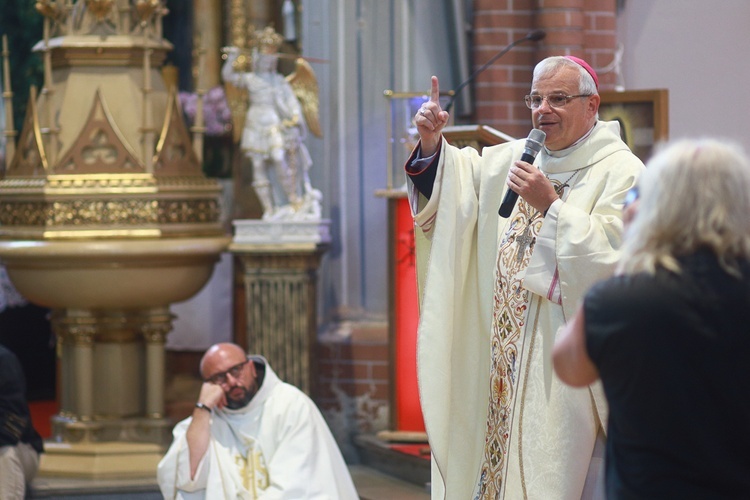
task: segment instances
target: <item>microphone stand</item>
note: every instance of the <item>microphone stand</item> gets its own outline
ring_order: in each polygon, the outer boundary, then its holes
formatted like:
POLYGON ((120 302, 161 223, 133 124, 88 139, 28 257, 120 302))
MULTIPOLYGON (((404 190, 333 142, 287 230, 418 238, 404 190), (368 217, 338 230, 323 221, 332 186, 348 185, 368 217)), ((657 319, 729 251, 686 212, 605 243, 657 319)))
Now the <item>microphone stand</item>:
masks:
POLYGON ((462 89, 471 82, 498 59, 504 55, 517 45, 526 41, 538 41, 542 39, 547 35, 543 30, 536 30, 529 33, 524 37, 512 42, 471 74, 467 79, 459 84, 446 106, 445 111, 449 112, 457 96, 462 89))

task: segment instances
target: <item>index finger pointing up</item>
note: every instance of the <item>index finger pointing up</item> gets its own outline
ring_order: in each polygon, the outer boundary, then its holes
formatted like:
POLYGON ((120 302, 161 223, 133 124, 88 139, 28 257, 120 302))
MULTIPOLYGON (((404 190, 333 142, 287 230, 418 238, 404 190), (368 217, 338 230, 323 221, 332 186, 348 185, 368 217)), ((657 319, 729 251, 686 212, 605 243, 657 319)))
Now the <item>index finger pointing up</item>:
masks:
POLYGON ((439 104, 439 82, 437 76, 431 76, 431 94, 430 101, 439 104))

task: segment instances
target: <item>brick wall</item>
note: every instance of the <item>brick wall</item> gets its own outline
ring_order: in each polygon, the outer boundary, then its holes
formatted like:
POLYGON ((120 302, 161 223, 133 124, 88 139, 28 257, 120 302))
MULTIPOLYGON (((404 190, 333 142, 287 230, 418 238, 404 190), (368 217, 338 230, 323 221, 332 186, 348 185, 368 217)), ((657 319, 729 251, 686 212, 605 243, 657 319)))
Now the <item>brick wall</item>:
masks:
POLYGON ((528 42, 518 45, 477 78, 475 85, 475 111, 471 121, 491 126, 516 137, 525 137, 531 127, 530 113, 523 103, 522 98, 529 91, 533 67, 539 60, 551 55, 575 55, 584 58, 599 72, 600 89, 612 89, 616 83, 614 74, 602 71, 612 62, 616 49, 616 0, 476 0, 474 5, 473 60, 475 70, 511 42, 522 37, 532 30, 541 28, 548 35, 540 42, 528 42))
MULTIPOLYGON (((369 412, 365 423, 368 427, 380 425, 378 413, 379 408, 387 409, 390 385, 389 376, 388 332, 386 323, 345 323, 337 326, 337 330, 320 336, 317 343, 318 369, 317 389, 314 398, 322 409, 340 409, 342 405, 342 397, 368 401, 368 408, 361 408, 369 412)), ((372 431, 372 428, 363 430, 372 431)))
POLYGON ((389 372, 389 348, 387 323, 344 323, 336 325, 335 329, 318 337, 317 348, 318 378, 316 382, 316 392, 313 397, 329 424, 347 460, 356 460, 357 454, 352 445, 354 436, 361 433, 375 433, 389 428, 389 392, 391 388, 389 372))

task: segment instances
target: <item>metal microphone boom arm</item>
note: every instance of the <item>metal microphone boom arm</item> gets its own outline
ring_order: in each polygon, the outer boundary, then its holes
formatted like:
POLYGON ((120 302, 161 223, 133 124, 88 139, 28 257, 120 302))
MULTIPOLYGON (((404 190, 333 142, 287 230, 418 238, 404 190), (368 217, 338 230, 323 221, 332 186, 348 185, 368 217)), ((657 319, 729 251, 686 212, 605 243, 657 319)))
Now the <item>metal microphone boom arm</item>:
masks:
POLYGON ((471 74, 465 81, 461 82, 455 90, 453 95, 446 106, 445 111, 449 112, 457 96, 462 89, 471 82, 481 73, 498 59, 504 55, 514 47, 519 44, 526 41, 538 41, 543 39, 547 34, 541 30, 536 30, 529 33, 524 37, 514 41, 494 56, 471 74))

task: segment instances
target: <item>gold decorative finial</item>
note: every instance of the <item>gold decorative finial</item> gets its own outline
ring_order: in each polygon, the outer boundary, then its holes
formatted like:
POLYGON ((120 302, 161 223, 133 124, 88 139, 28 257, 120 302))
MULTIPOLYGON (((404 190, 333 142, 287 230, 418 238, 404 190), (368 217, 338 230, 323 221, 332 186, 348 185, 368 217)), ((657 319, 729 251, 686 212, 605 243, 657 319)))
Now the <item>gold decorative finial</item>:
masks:
POLYGON ((106 18, 109 14, 113 6, 114 0, 86 0, 86 6, 89 11, 94 15, 96 19, 100 22, 106 18))
POLYGON ((160 0, 137 0, 135 6, 137 15, 140 23, 143 24, 148 23, 154 14, 158 12, 161 7, 161 3, 160 0))
POLYGON ((61 10, 58 6, 56 2, 52 4, 51 0, 38 0, 35 5, 35 9, 44 16, 54 21, 59 19, 61 16, 61 10))

